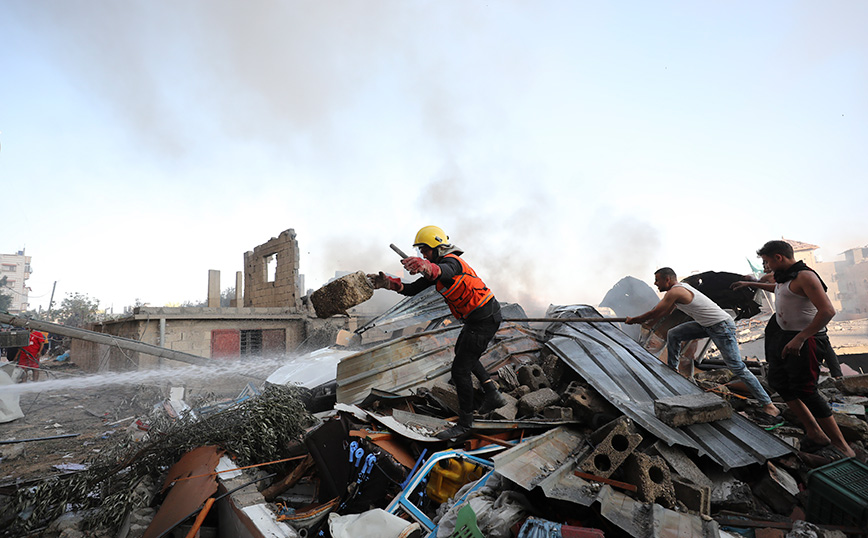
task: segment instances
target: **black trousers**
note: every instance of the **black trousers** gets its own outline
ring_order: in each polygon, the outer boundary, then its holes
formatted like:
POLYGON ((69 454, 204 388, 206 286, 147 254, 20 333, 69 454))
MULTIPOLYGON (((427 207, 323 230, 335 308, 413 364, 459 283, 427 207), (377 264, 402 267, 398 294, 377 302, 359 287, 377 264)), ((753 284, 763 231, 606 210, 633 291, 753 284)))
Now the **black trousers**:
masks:
POLYGON ((451 369, 452 379, 457 392, 461 414, 466 415, 465 420, 472 418, 473 408, 473 389, 471 375, 475 375, 481 384, 491 379, 479 359, 496 333, 502 320, 501 312, 497 312, 491 316, 482 320, 470 323, 465 322, 456 342, 455 347, 455 356, 451 369))

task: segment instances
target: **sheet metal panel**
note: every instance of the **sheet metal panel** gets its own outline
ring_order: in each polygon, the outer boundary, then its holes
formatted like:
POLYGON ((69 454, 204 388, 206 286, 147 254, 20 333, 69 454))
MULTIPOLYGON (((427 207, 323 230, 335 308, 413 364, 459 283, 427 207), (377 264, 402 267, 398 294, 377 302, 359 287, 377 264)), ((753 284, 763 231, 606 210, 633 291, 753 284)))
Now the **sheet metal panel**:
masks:
MULTIPOLYGON (((373 388, 401 395, 411 394, 412 389, 432 386, 439 380, 446 381, 450 373, 452 360, 454 356, 454 344, 462 326, 456 323, 446 327, 407 336, 386 342, 343 358, 337 365, 337 402, 347 404, 360 404, 373 388)), ((490 346, 480 359, 485 369, 492 373, 505 364, 519 360, 523 355, 539 351, 541 344, 533 332, 511 323, 503 323, 490 346)))
POLYGON ((391 307, 383 313, 356 330, 357 335, 375 328, 384 332, 391 332, 427 321, 451 317, 451 313, 443 298, 433 286, 416 295, 407 297, 391 307))
MULTIPOLYGON (((656 418, 653 402, 657 399, 678 394, 702 393, 701 389, 661 362, 631 339, 612 323, 554 323, 546 331, 553 336, 546 345, 622 412, 651 433, 670 445, 676 444, 694 449, 701 455, 708 456, 726 470, 753 464, 762 464, 767 460, 793 452, 791 446, 736 413, 732 419, 673 428, 656 418)), ((548 314, 581 317, 600 316, 593 308, 586 306, 557 307, 548 314)))
POLYGON ((521 443, 493 457, 495 471, 529 491, 554 471, 563 465, 570 456, 580 449, 585 439, 578 433, 563 427, 558 427, 527 441, 521 443))

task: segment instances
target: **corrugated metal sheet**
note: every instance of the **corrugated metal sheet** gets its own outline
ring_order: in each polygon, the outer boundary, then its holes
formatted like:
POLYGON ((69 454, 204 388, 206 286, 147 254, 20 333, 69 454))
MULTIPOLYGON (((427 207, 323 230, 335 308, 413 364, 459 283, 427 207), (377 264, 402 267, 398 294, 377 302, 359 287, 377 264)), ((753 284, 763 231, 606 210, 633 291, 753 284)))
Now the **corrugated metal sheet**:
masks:
MULTIPOLYGON (((390 333, 404 328, 429 322, 428 329, 433 329, 438 326, 438 322, 448 319, 452 322, 456 322, 442 296, 432 286, 414 296, 407 297, 364 325, 358 328, 355 332, 361 334, 369 330, 376 329, 385 333, 390 333)), ((522 307, 514 303, 501 303, 503 318, 520 318, 527 317, 522 307)))
MULTIPOLYGON (((337 366, 337 402, 347 404, 360 404, 371 390, 376 388, 402 395, 410 394, 412 389, 431 386, 439 380, 447 381, 454 353, 454 345, 461 328, 460 324, 455 323, 446 327, 399 338, 343 358, 337 366)), ((501 325, 492 344, 481 358, 482 365, 491 373, 509 362, 516 362, 525 354, 538 352, 541 346, 536 334, 513 323, 506 322, 501 325)))
POLYGON ((451 312, 442 297, 433 286, 414 296, 407 297, 396 304, 386 311, 355 331, 358 335, 375 328, 384 332, 391 332, 427 321, 439 320, 451 316, 451 312))
POLYGON ((493 457, 496 471, 527 490, 531 490, 546 477, 562 466, 567 459, 581 448, 585 438, 578 433, 563 427, 558 427, 507 450, 493 457))
MULTIPOLYGON (((654 435, 670 445, 675 444, 692 448, 715 461, 726 470, 756 463, 763 464, 767 459, 781 456, 792 452, 791 446, 736 413, 732 419, 674 428, 657 419, 654 410, 654 400, 679 394, 700 393, 701 389, 651 355, 614 325, 609 323, 572 323, 550 324, 547 332, 553 336, 545 345, 577 372, 601 394, 626 415, 654 435)), ((554 309, 550 316, 594 317, 600 315, 590 306, 568 306, 554 309)))

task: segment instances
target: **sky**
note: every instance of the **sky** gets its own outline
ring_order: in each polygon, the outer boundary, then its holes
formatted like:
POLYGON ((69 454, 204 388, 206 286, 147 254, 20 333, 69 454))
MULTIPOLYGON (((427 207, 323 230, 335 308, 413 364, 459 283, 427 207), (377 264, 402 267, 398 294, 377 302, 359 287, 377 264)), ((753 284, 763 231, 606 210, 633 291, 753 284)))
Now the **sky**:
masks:
POLYGON ((402 273, 390 242, 410 252, 417 229, 430 224, 442 227, 501 301, 516 302, 535 315, 551 304, 597 304, 615 283, 628 274, 651 284, 655 268, 671 266, 681 275, 710 270, 746 273, 762 243, 783 237, 816 244, 822 261, 833 261, 843 250, 868 245, 868 32, 868 3, 856 1, 542 1, 183 1, 3 0, 0 6, 0 200, 4 201, 0 253, 24 251, 32 257, 31 308, 47 307, 56 281, 55 304, 74 292, 84 294, 117 312, 138 302, 159 306, 206 299, 208 270, 221 270, 222 288, 233 286, 245 253, 290 228, 296 231, 306 289, 318 289, 339 271, 402 273))

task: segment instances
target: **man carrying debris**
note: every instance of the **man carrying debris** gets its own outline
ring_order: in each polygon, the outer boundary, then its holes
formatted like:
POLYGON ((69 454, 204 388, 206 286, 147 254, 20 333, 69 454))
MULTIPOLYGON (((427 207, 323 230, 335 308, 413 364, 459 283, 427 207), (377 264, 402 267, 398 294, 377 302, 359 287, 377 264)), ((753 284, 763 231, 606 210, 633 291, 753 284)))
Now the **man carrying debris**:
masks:
POLYGON ((434 226, 425 226, 417 232, 414 244, 423 257, 407 257, 402 260, 403 267, 412 275, 421 274, 422 278, 407 284, 382 272, 367 275, 375 289, 386 288, 407 296, 413 296, 433 285, 446 301, 453 315, 464 323, 455 345, 455 357, 452 363, 451 374, 458 396, 460 411, 457 425, 436 435, 441 439, 456 438, 470 430, 473 418, 473 390, 471 374, 476 376, 485 391, 485 398, 479 410, 479 414, 485 414, 507 404, 479 360, 497 331, 502 320, 499 304, 493 293, 461 257, 462 250, 448 242, 449 238, 441 228, 434 226))
POLYGON ((734 283, 732 288, 751 287, 775 292, 776 313, 766 326, 765 335, 766 360, 769 365, 768 379, 770 386, 776 390, 805 427, 808 440, 819 447, 831 445, 846 456, 853 457, 855 453, 845 440, 833 416, 830 406, 818 391, 819 361, 831 348, 826 331, 826 326, 836 313, 826 293, 827 288, 818 275, 802 261, 796 262, 792 246, 784 241, 773 239, 756 252, 774 273, 774 283, 741 281, 734 283))
POLYGON ((775 407, 770 398, 753 373, 747 368, 742 359, 736 336, 736 326, 730 315, 703 294, 688 284, 678 281, 676 274, 671 268, 665 267, 655 271, 655 286, 666 294, 653 309, 636 317, 627 317, 625 321, 628 325, 657 320, 668 315, 676 308, 691 317, 694 321, 685 322, 669 330, 667 334, 667 347, 668 365, 689 379, 693 378, 693 361, 689 358, 679 357, 682 343, 698 338, 710 337, 719 350, 726 366, 744 383, 752 394, 763 406, 762 411, 769 416, 769 422, 780 415, 780 411, 775 407))

